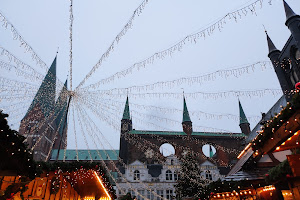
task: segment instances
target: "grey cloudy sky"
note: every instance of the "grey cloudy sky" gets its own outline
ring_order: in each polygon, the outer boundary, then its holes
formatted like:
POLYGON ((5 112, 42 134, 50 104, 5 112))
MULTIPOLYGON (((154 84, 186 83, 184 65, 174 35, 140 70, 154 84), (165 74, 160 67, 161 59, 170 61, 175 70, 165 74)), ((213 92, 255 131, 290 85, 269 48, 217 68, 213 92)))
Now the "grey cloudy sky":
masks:
MULTIPOLYGON (((176 52, 171 56, 162 60, 158 60, 142 69, 108 84, 102 85, 94 90, 105 90, 115 88, 125 88, 136 85, 144 85, 162 81, 168 81, 183 77, 199 76, 219 70, 231 69, 248 65, 260 61, 268 61, 268 51, 263 24, 277 48, 281 50, 291 33, 285 25, 285 15, 282 0, 263 0, 262 7, 256 6, 256 14, 249 13, 236 21, 228 19, 221 31, 217 30, 210 36, 198 39, 196 44, 186 44, 180 52, 176 52)), ((134 19, 132 27, 116 46, 114 50, 102 65, 83 86, 89 85, 129 67, 133 64, 145 59, 155 53, 170 47, 190 34, 200 31, 225 15, 230 12, 256 1, 242 0, 212 0, 208 1, 198 0, 149 0, 142 13, 134 19)), ((65 0, 42 1, 36 0, 20 1, 12 0, 0 0, 0 10, 14 26, 26 41, 49 67, 52 62, 59 46, 59 51, 57 59, 57 76, 63 83, 67 77, 69 66, 69 1, 65 0)), ((212 92, 269 89, 280 89, 274 70, 269 65, 263 70, 258 64, 253 72, 246 73, 237 77, 231 76, 227 78, 216 77, 214 81, 205 81, 201 84, 183 84, 171 88, 159 87, 154 90, 144 91, 133 91, 129 93, 134 129, 160 130, 162 126, 166 129, 181 131, 182 114, 175 109, 182 110, 182 97, 131 97, 130 93, 181 93, 183 87, 185 93, 204 92, 212 92), (154 106, 169 109, 167 113, 147 106, 154 106), (132 104, 146 105, 143 109, 132 104)), ((73 88, 78 85, 97 62, 132 15, 134 10, 141 4, 141 0, 122 1, 112 0, 108 1, 100 0, 92 0, 82 1, 74 0, 73 6, 74 12, 73 37, 73 88)), ((189 111, 199 111, 212 114, 226 114, 239 115, 237 97, 215 98, 217 99, 186 96, 189 111)), ((268 94, 262 97, 251 97, 239 96, 247 116, 252 119, 256 119, 274 104, 280 96, 268 94)), ((12 36, 10 30, 0 26, 0 45, 14 54, 19 58, 45 75, 45 71, 36 65, 29 55, 12 36)), ((203 131, 213 131, 209 127, 239 132, 239 121, 225 118, 220 119, 210 118, 196 114, 191 116, 194 126, 203 131)), ((126 96, 105 96, 102 100, 99 95, 94 98, 105 104, 101 112, 114 122, 119 127, 126 96)), ((113 148, 118 148, 120 132, 86 109, 113 148)), ((23 105, 6 111, 14 111, 9 120, 17 128, 18 122, 24 115, 32 99, 25 98, 20 101, 23 105)), ((69 119, 68 148, 75 148, 74 129, 72 118, 69 119)), ((78 148, 83 149, 87 148, 77 123, 78 148)), ((296 0, 286 0, 296 13, 300 14, 300 2, 296 0)), ((11 79, 28 82, 25 78, 4 70, 1 76, 9 75, 11 79)), ((89 148, 95 148, 91 138, 87 136, 89 148)), ((19 101, 9 102, 2 100, 0 105, 5 106, 19 101)), ((38 86, 42 81, 33 81, 32 84, 38 86)), ((255 120, 250 120, 252 129, 255 124, 255 120)), ((111 148, 108 144, 104 148, 111 148)))

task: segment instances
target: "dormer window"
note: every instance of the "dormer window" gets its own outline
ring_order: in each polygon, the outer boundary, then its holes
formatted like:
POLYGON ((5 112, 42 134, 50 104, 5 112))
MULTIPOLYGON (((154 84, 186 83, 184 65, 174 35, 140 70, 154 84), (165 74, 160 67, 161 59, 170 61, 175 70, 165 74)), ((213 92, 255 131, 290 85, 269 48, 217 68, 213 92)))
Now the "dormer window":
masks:
POLYGON ((167 170, 166 173, 166 180, 173 180, 172 173, 170 170, 167 170))
POLYGON ((137 170, 135 170, 134 173, 134 180, 140 180, 140 172, 137 170))

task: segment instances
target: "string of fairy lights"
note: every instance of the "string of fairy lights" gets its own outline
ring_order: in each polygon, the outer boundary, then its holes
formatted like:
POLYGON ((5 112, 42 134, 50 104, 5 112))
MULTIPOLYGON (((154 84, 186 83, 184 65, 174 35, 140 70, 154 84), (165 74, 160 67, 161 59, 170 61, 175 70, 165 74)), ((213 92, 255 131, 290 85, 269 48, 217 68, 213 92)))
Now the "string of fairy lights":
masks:
MULTIPOLYGON (((93 97, 81 96, 79 97, 85 101, 89 102, 99 109, 103 107, 110 109, 110 108, 114 108, 113 110, 120 115, 121 115, 122 110, 124 105, 124 102, 120 102, 110 99, 98 99, 93 97)), ((172 108, 165 108, 154 106, 150 106, 131 103, 131 107, 136 108, 130 110, 135 113, 131 113, 133 114, 137 113, 133 117, 140 116, 144 116, 143 120, 147 118, 144 113, 139 112, 144 109, 148 114, 150 110, 151 111, 155 110, 160 113, 165 114, 172 115, 176 113, 181 114, 183 110, 172 108)), ((222 119, 230 119, 239 122, 240 118, 239 116, 230 114, 217 114, 207 113, 200 111, 193 111, 193 110, 189 112, 191 116, 194 116, 199 119, 205 118, 206 119, 213 119, 217 120, 222 119)), ((259 116, 251 116, 250 115, 249 120, 254 122, 256 123, 262 118, 259 116)), ((146 114, 151 118, 155 118, 155 119, 159 118, 159 120, 163 118, 159 116, 152 115, 146 114)), ((164 118, 164 120, 164 121, 172 123, 172 119, 164 118)), ((224 131, 225 130, 213 130, 215 131, 219 131, 224 132, 224 131)), ((175 121, 176 124, 179 121, 175 121)), ((229 131, 225 131, 226 132, 231 132, 229 131)), ((118 118, 115 119, 118 120, 118 118)))
POLYGON ((78 88, 82 86, 86 81, 87 79, 91 77, 94 72, 101 66, 105 59, 107 59, 111 53, 114 49, 121 39, 128 31, 128 30, 132 28, 134 19, 140 15, 141 15, 143 11, 148 3, 149 0, 145 0, 134 10, 133 14, 125 25, 122 29, 117 35, 107 50, 102 55, 98 62, 94 65, 92 69, 80 83, 77 87, 78 88))
MULTIPOLYGON (((241 8, 234 11, 228 13, 221 18, 217 20, 212 24, 205 28, 195 33, 187 35, 186 37, 174 45, 164 50, 157 52, 143 60, 135 63, 121 72, 118 72, 111 76, 105 79, 101 80, 97 83, 99 85, 105 83, 111 82, 117 78, 120 78, 132 73, 135 70, 139 70, 149 65, 154 63, 154 61, 158 59, 162 60, 168 57, 170 57, 176 52, 180 52, 186 44, 196 44, 200 38, 206 39, 205 38, 212 35, 217 28, 221 32, 225 25, 231 20, 235 20, 235 22, 239 22, 239 19, 246 16, 250 13, 252 14, 256 14, 257 4, 262 8, 264 0, 257 0, 249 4, 241 8)), ((85 83, 86 79, 90 77, 92 73, 96 72, 95 66, 79 85, 77 88, 81 87, 85 83)))
MULTIPOLYGON (((132 93, 136 91, 140 92, 145 91, 157 89, 169 89, 180 86, 185 84, 191 86, 189 85, 197 84, 201 85, 205 82, 217 80, 217 77, 228 79, 230 77, 235 77, 237 78, 243 75, 253 72, 259 68, 262 70, 271 69, 271 62, 267 61, 259 61, 248 65, 244 65, 240 67, 235 68, 218 70, 207 74, 193 77, 184 77, 176 79, 169 81, 164 81, 156 82, 151 84, 138 86, 133 86, 125 88, 115 88, 107 90, 102 90, 98 91, 106 94, 115 93, 119 94, 120 93, 125 93, 129 92, 132 93)), ((99 88, 103 84, 99 82, 92 84, 83 88, 78 89, 80 92, 83 91, 99 88)))
MULTIPOLYGON (((59 112, 54 111, 36 124, 34 130, 39 133, 36 143, 30 148, 32 153, 39 145, 51 127, 49 126, 42 130, 47 124, 54 124, 59 114, 66 116, 69 123, 73 119, 76 153, 78 162, 78 138, 75 130, 79 130, 87 149, 91 161, 93 161, 89 144, 87 137, 90 137, 97 148, 97 154, 101 158, 101 162, 107 171, 111 171, 109 167, 104 161, 97 144, 104 148, 103 139, 113 149, 104 135, 89 114, 91 112, 96 115, 98 119, 104 122, 116 130, 121 131, 119 122, 122 102, 115 101, 116 98, 122 98, 126 95, 133 99, 142 98, 183 98, 181 93, 140 93, 156 89, 170 89, 186 84, 191 86, 208 81, 214 81, 218 77, 224 78, 237 77, 253 72, 259 68, 264 70, 271 66, 269 61, 259 61, 249 65, 227 70, 222 70, 195 77, 184 77, 170 81, 163 81, 141 86, 133 86, 126 88, 116 88, 105 90, 91 91, 99 88, 103 85, 138 71, 152 64, 157 60, 162 60, 173 55, 177 52, 181 51, 186 44, 196 44, 200 38, 211 36, 217 29, 221 31, 230 19, 235 21, 249 14, 256 14, 257 5, 262 7, 264 0, 258 0, 232 12, 228 13, 214 23, 196 33, 188 35, 182 40, 171 47, 155 53, 142 61, 135 63, 126 69, 86 87, 82 87, 109 56, 124 35, 132 28, 134 19, 141 14, 149 0, 144 0, 135 11, 125 26, 113 41, 110 46, 97 63, 76 88, 69 109, 64 109, 70 93, 65 87, 64 100, 55 104, 59 112), (77 112, 77 121, 74 119, 77 112), (102 103, 99 99, 107 101, 102 103), (75 126, 79 124, 80 130, 75 126)), ((4 77, 0 77, 0 102, 19 102, 0 107, 15 115, 26 102, 34 97, 38 88, 33 82, 41 82, 44 76, 32 67, 23 62, 0 45, 1 56, 6 56, 8 61, 0 60, 0 68, 15 74, 19 77, 30 80, 30 83, 23 81, 9 79, 4 77)), ((275 89, 264 89, 252 91, 226 91, 214 93, 198 92, 184 94, 189 98, 220 99, 230 97, 248 97, 270 95, 276 96, 282 94, 281 90, 275 89)), ((159 122, 163 122, 169 126, 182 124, 181 122, 171 119, 139 112, 139 108, 167 112, 181 112, 183 110, 136 104, 132 104, 138 110, 130 109, 134 120, 150 124, 149 119, 159 122)), ((9 29, 13 35, 13 39, 19 41, 21 46, 42 69, 48 70, 47 66, 7 19, 0 11, 0 21, 5 29, 9 29)), ((145 152, 149 149, 157 149, 161 147, 137 135, 128 134, 120 136, 125 138, 127 142, 134 145, 140 150, 145 152)), ((70 88, 72 92, 73 36, 73 0, 70 0, 70 25, 69 29, 70 49, 69 59, 70 65, 70 88)), ((191 111, 191 116, 205 116, 211 119, 220 119, 224 117, 239 120, 238 116, 230 114, 212 114, 199 111, 191 111)), ((109 154, 104 150, 105 155, 109 158, 111 164, 123 181, 142 198, 147 199, 147 197, 140 193, 124 176, 116 165, 110 158, 109 154)), ((227 130, 209 127, 193 126, 194 130, 205 128, 209 131, 219 134, 227 134, 232 138, 236 138, 235 134, 227 130)), ((150 137, 162 143, 166 142, 183 151, 186 147, 169 141, 153 133, 150 137)), ((64 122, 65 118, 61 117, 55 132, 50 141, 54 144, 61 128, 65 127, 64 122)), ((188 143, 195 143, 200 146, 207 144, 206 140, 190 137, 181 137, 188 143)), ((234 148, 226 148, 219 145, 213 144, 216 149, 236 155, 241 152, 234 148)), ((218 158, 208 158, 214 163, 230 166, 231 165, 218 158)), ((143 187, 152 192, 155 197, 162 197, 141 181, 137 180, 143 187)), ((160 153, 155 152, 153 157, 163 164, 164 159, 160 153)), ((116 179, 109 173, 119 190, 125 195, 125 192, 116 179)), ((49 73, 52 77, 52 81, 48 82, 48 86, 56 85, 56 75, 49 73)), ((63 146, 63 162, 66 162, 66 140, 63 146)), ((113 150, 122 166, 128 167, 119 156, 117 152, 113 150)), ((198 158, 208 159, 202 153, 194 152, 198 158)), ((29 121, 25 119, 19 129, 24 129, 29 121)), ((33 113, 31 119, 40 119, 41 115, 33 113)), ((190 174, 182 174, 187 177, 199 176, 191 171, 190 174)), ((66 179, 59 176, 56 178, 61 180, 66 184, 66 179)), ((46 159, 47 161, 51 155, 52 145, 46 159)), ((46 106, 45 102, 39 101, 41 107, 46 106)), ((25 142, 29 140, 33 135, 27 135, 25 142)), ((190 178, 191 184, 199 180, 190 178)), ((161 129, 159 124, 151 123, 161 129)), ((203 185, 211 181, 205 180, 203 185)), ((58 174, 62 173, 59 169, 58 174)))

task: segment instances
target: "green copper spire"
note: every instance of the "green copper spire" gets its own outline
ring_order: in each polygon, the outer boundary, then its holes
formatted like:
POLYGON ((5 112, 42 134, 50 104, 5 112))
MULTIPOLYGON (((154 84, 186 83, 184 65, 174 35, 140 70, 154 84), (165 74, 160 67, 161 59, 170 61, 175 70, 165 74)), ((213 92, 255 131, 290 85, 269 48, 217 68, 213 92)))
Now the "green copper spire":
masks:
POLYGON ((183 118, 182 122, 191 122, 191 121, 187 107, 185 99, 185 96, 184 98, 183 113, 183 118))
POLYGON ((57 127, 59 127, 59 129, 58 131, 60 135, 62 135, 64 127, 67 127, 63 124, 67 123, 66 114, 68 107, 67 109, 68 103, 68 95, 67 84, 67 80, 66 80, 64 85, 60 93, 55 105, 55 115, 56 119, 55 122, 57 127))
POLYGON ((248 120, 247 119, 241 104, 239 100, 239 104, 240 118, 240 124, 248 123, 249 124, 248 120))
POLYGON ((128 95, 126 101, 126 102, 123 114, 123 118, 121 119, 125 119, 130 120, 130 113, 129 106, 128 95))
POLYGON ((56 82, 56 56, 55 58, 45 77, 30 106, 24 118, 27 116, 28 112, 32 110, 35 106, 39 105, 42 110, 45 117, 49 117, 50 113, 54 111, 55 100, 56 82))

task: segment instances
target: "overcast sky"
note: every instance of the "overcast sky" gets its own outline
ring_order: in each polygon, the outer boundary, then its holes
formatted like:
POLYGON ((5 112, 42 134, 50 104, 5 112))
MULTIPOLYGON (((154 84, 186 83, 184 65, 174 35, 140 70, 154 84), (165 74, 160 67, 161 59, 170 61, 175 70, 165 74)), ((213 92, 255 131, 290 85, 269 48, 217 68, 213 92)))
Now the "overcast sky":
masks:
MULTIPOLYGON (((125 88, 150 84, 157 82, 164 82, 184 77, 190 77, 199 76, 220 70, 237 68, 245 66, 261 61, 268 61, 268 49, 263 24, 277 48, 281 50, 290 35, 289 31, 285 24, 285 15, 282 0, 264 0, 261 7, 257 3, 255 15, 248 10, 247 15, 236 21, 232 19, 227 19, 221 30, 216 29, 212 35, 197 39, 196 44, 186 43, 181 51, 163 59, 158 59, 144 68, 89 91, 117 88, 125 88)), ((280 89, 276 75, 270 64, 263 68, 259 65, 255 65, 255 70, 237 77, 231 76, 224 78, 216 76, 215 80, 205 81, 201 84, 195 83, 177 85, 171 88, 165 87, 159 87, 153 90, 141 91, 129 91, 129 101, 132 112, 133 128, 144 130, 171 130, 182 131, 181 125, 183 101, 180 95, 163 97, 147 96, 135 96, 131 94, 152 93, 175 93, 180 94, 184 90, 189 111, 194 113, 191 117, 195 131, 216 131, 207 127, 235 132, 240 132, 238 120, 224 117, 220 119, 215 117, 209 118, 199 112, 208 113, 212 116, 229 114, 238 116, 238 98, 233 96, 218 98, 203 98, 199 96, 194 98, 188 93, 205 92, 240 91, 270 89, 280 89), (161 111, 150 106, 165 108, 161 111)), ((132 28, 123 36, 110 55, 85 83, 83 87, 87 86, 108 77, 133 65, 158 52, 170 47, 191 34, 201 31, 228 13, 255 2, 247 0, 212 0, 208 1, 194 0, 183 1, 177 0, 149 0, 142 13, 133 20, 132 28)), ((69 53, 70 49, 69 32, 69 10, 70 0, 53 0, 49 1, 31 0, 24 1, 8 0, 0 0, 0 11, 14 26, 26 41, 49 67, 53 60, 59 47, 57 58, 57 75, 60 82, 65 82, 69 71, 69 53)), ((73 31, 73 89, 79 84, 98 61, 130 18, 135 10, 142 2, 141 0, 121 1, 88 0, 84 1, 74 0, 73 7, 74 16, 73 31)), ((86 107, 84 107, 110 144, 100 148, 119 148, 119 131, 115 127, 119 128, 126 96, 105 96, 93 94, 85 95, 107 121, 96 115, 86 107), (112 121, 113 125, 108 125, 108 121, 112 121)), ((269 93, 261 97, 239 97, 252 129, 256 124, 262 112, 266 112, 279 98, 280 94, 273 95, 269 93)), ((0 30, 0 45, 43 74, 47 73, 32 61, 30 54, 25 52, 18 41, 14 40, 10 29, 6 29, 2 26, 0 30)), ((17 129, 18 123, 26 112, 33 97, 25 97, 11 101, 1 100, 0 106, 16 105, 3 110, 11 114, 9 121, 17 129)), ((36 81, 31 81, 22 76, 18 76, 13 72, 2 69, 1 77, 7 76, 11 79, 33 84, 37 87, 31 91, 35 93, 42 80, 36 81)), ((69 119, 68 148, 75 148, 74 124, 71 111, 69 119)), ((77 116, 75 119, 78 148, 87 149, 77 116)), ((296 13, 300 14, 300 2, 296 0, 287 0, 287 2, 296 13)), ((96 148, 91 137, 86 136, 90 149, 96 148)), ((1 55, 0 60, 8 61, 1 55)), ((22 94, 18 92, 12 95, 22 94)))

